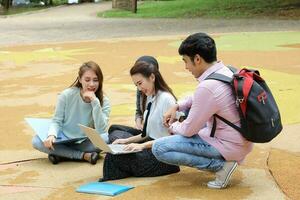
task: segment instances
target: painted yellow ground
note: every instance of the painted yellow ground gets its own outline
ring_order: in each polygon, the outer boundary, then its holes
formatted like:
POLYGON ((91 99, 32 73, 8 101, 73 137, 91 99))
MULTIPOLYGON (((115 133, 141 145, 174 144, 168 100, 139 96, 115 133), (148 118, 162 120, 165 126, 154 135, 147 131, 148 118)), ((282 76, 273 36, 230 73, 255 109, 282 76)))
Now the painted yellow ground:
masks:
MULTIPOLYGON (((153 55, 158 59, 161 72, 179 98, 192 93, 197 83, 191 75, 184 69, 184 65, 177 53, 178 44, 185 36, 175 36, 168 38, 145 38, 90 41, 86 42, 58 43, 0 48, 0 116, 0 132, 2 141, 0 145, 0 199, 81 199, 108 199, 103 196, 86 195, 75 193, 75 188, 84 183, 97 180, 102 174, 102 162, 94 166, 84 163, 64 163, 54 166, 47 161, 46 156, 32 149, 31 145, 32 131, 24 122, 24 117, 51 117, 53 113, 57 95, 61 91, 69 86, 74 80, 81 63, 92 60, 100 65, 104 74, 104 89, 111 102, 112 110, 110 123, 133 125, 136 87, 130 82, 129 69, 137 58, 142 55, 153 55), (14 164, 5 164, 11 161, 30 160, 14 164)), ((300 199, 299 177, 298 168, 300 148, 296 142, 300 139, 297 133, 300 127, 299 103, 300 93, 300 32, 269 32, 269 33, 225 34, 213 35, 220 44, 218 56, 224 63, 236 66, 249 66, 259 69, 262 75, 266 79, 276 98, 281 111, 284 128, 283 133, 270 144, 258 145, 234 175, 230 189, 219 191, 206 189, 205 183, 213 178, 213 174, 183 167, 181 172, 171 176, 151 178, 132 178, 114 182, 117 183, 135 185, 135 189, 114 198, 117 199, 140 199, 141 195, 146 199, 283 199, 287 198, 300 199), (261 48, 265 42, 268 48, 261 48)))

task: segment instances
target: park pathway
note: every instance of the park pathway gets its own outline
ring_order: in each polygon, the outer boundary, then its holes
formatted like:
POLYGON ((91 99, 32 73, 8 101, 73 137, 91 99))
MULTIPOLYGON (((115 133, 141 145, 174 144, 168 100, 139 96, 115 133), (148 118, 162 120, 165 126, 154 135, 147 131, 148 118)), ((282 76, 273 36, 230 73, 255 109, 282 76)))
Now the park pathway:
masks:
POLYGON ((196 32, 221 33, 234 32, 281 31, 290 30, 288 31, 300 30, 300 20, 282 20, 260 19, 207 19, 203 18, 189 19, 110 19, 97 17, 97 12, 103 11, 111 9, 111 2, 104 1, 97 3, 87 3, 75 5, 64 5, 35 12, 21 14, 5 17, 0 17, 0 46, 6 46, 38 43, 75 41, 116 38, 125 37, 158 36, 185 35, 196 32))

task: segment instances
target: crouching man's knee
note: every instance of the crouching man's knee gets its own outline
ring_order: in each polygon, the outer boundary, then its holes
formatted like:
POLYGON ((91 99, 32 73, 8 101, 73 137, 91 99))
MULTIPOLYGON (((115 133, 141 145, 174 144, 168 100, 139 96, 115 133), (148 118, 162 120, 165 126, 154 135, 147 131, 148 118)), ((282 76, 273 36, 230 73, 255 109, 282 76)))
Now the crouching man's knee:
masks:
POLYGON ((156 139, 153 144, 152 147, 152 152, 155 157, 159 160, 162 160, 163 159, 163 155, 166 151, 166 147, 165 149, 164 146, 165 144, 163 139, 165 138, 159 138, 161 139, 156 139))

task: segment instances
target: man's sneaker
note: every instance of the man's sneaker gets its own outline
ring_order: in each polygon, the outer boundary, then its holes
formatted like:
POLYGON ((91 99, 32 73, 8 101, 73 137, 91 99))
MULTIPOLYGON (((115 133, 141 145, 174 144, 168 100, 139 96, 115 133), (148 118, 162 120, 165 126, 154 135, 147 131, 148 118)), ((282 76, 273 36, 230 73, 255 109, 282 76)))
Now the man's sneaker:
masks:
POLYGON ((222 169, 217 172, 216 173, 216 179, 213 181, 209 181, 207 184, 208 187, 210 188, 217 189, 221 189, 227 187, 228 184, 231 176, 236 168, 237 168, 237 162, 235 161, 231 161, 229 162, 225 162, 225 163, 222 169))

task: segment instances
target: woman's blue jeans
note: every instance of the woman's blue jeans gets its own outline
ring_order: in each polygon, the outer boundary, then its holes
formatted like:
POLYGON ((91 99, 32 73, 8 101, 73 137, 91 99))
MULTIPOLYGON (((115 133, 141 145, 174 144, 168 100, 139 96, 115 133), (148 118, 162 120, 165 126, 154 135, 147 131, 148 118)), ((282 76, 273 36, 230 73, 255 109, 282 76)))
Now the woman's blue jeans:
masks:
POLYGON ((195 135, 191 137, 186 137, 179 135, 175 135, 171 136, 165 137, 155 140, 152 147, 152 151, 154 155, 159 161, 178 166, 182 165, 197 168, 201 170, 218 171, 223 167, 225 161, 221 154, 212 146, 203 140, 199 135, 195 135))

